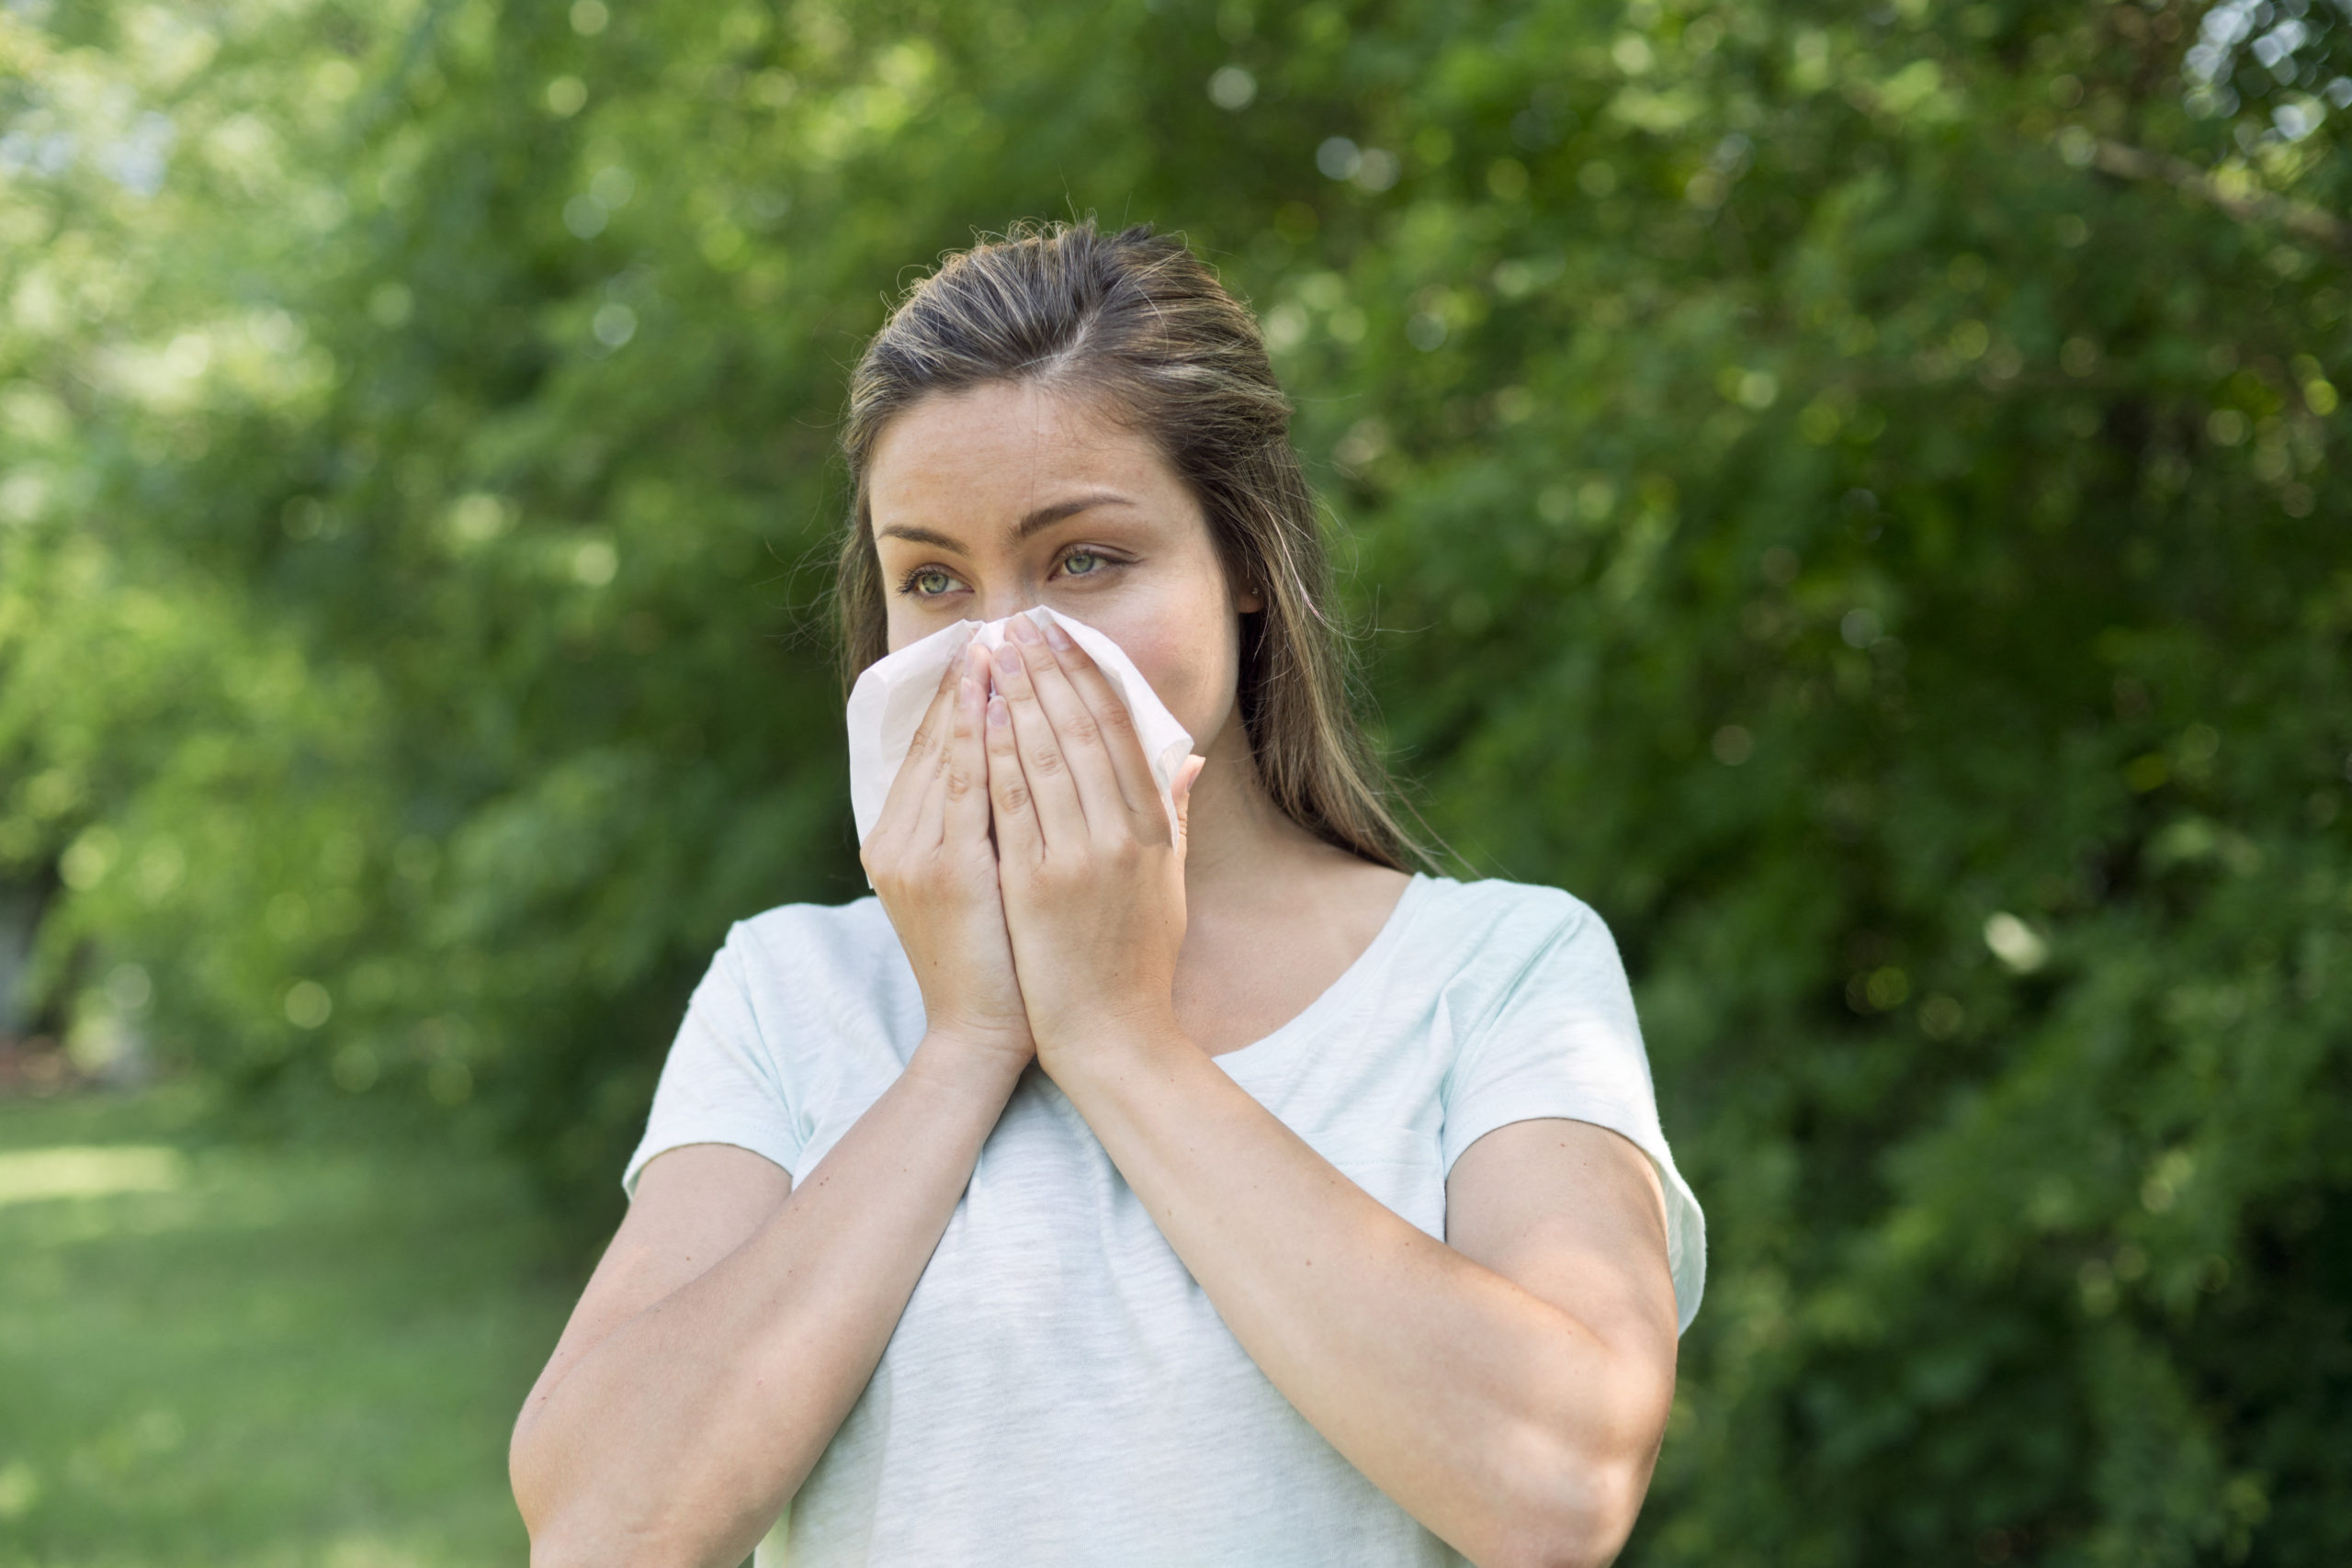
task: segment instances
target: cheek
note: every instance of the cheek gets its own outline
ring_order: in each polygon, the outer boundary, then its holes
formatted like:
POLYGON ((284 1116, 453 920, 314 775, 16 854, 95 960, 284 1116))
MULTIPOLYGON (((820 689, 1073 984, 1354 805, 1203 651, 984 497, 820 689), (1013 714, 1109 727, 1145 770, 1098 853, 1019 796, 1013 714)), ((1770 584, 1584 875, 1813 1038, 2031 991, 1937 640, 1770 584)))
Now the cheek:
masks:
POLYGON ((1234 699, 1238 668, 1238 630, 1230 617, 1220 615, 1197 619, 1176 620, 1154 617, 1099 626, 1130 658, 1164 705, 1194 738, 1195 749, 1204 748, 1224 724, 1234 699))

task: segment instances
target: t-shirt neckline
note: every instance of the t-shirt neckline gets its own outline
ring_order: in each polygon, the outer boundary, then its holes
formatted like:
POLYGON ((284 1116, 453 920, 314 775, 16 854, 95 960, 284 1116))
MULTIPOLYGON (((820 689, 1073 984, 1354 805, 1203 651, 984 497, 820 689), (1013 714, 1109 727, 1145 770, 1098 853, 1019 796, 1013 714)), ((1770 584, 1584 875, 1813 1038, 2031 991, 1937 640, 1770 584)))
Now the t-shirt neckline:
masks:
POLYGON ((1286 1043, 1313 1035, 1329 1018, 1344 1010, 1362 988, 1383 968, 1390 951, 1397 944, 1424 888, 1435 879, 1416 870, 1374 938, 1347 968, 1305 1008, 1269 1033, 1234 1050, 1210 1057, 1229 1070, 1276 1056, 1286 1043))

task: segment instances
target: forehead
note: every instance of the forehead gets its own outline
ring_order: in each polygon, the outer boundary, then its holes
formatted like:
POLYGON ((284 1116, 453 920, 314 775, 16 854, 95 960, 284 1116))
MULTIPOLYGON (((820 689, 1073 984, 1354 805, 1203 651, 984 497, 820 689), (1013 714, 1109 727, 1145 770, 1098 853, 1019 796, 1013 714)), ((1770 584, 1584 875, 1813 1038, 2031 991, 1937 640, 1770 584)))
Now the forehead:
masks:
POLYGON ((1096 399, 1027 384, 994 383, 924 397, 891 421, 876 443, 868 475, 868 495, 877 523, 906 510, 931 510, 944 502, 967 512, 1036 503, 1048 489, 1102 486, 1159 493, 1182 490, 1182 482, 1149 437, 1110 417, 1096 399))

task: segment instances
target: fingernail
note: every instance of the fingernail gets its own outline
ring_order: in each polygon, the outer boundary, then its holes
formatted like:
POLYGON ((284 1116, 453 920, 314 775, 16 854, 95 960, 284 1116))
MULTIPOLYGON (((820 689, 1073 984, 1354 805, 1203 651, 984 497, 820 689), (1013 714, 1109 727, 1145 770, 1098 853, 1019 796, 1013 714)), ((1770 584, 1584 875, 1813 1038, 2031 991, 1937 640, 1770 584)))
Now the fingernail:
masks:
POLYGON ((1009 710, 1001 694, 991 694, 988 703, 987 722, 992 728, 1001 728, 1009 725, 1009 710))
POLYGON ((1029 615, 1024 614, 1012 616, 1008 625, 1008 635, 1014 639, 1025 643, 1033 643, 1040 639, 1036 625, 1029 615))
POLYGON ((1057 623, 1049 622, 1045 625, 1044 634, 1046 640, 1057 650, 1066 650, 1074 647, 1074 641, 1057 623))
POLYGON ((1001 673, 1011 675, 1022 672, 1023 665, 1018 649, 1010 645, 1000 645, 995 653, 996 669, 1001 673))

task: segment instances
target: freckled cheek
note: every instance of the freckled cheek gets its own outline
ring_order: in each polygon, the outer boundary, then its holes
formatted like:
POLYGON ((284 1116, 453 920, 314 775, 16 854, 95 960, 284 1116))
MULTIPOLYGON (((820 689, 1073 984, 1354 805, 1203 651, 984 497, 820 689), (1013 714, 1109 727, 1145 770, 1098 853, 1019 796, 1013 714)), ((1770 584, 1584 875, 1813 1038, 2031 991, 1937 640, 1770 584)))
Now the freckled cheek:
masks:
POLYGON ((1232 701, 1235 675, 1230 647, 1211 626, 1196 637, 1153 636, 1132 640, 1114 635, 1166 707, 1193 736, 1196 747, 1206 745, 1211 734, 1221 726, 1232 701))

